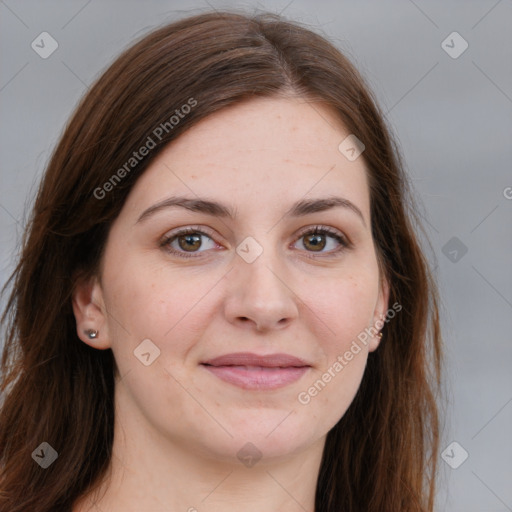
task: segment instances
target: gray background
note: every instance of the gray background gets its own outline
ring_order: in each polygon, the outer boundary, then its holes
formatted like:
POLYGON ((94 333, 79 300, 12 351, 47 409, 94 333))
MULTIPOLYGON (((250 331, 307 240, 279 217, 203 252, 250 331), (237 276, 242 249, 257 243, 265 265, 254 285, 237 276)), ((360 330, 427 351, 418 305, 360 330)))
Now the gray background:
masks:
MULTIPOLYGON (((512 343, 512 239, 511 234, 512 188, 512 0, 452 1, 401 0, 391 1, 317 1, 219 2, 212 0, 210 5, 218 9, 233 7, 274 11, 306 23, 330 38, 348 55, 369 81, 401 145, 416 192, 424 207, 423 215, 433 250, 427 253, 438 276, 443 302, 442 321, 446 346, 445 382, 448 396, 442 451, 455 440, 460 446, 450 447, 444 457, 453 465, 461 462, 464 448, 470 456, 455 470, 439 455, 441 474, 437 511, 486 512, 512 511, 512 343), (441 47, 444 40, 456 30, 470 46, 455 60, 441 47)), ((23 226, 40 177, 71 111, 90 83, 133 38, 168 20, 209 9, 205 1, 24 1, 0 0, 1 73, 0 78, 0 139, 2 159, 0 170, 0 280, 2 285, 12 269, 23 226), (58 40, 59 48, 45 60, 31 48, 31 42, 44 30, 58 40)), ((452 52, 461 48, 460 41, 447 39, 452 52)))

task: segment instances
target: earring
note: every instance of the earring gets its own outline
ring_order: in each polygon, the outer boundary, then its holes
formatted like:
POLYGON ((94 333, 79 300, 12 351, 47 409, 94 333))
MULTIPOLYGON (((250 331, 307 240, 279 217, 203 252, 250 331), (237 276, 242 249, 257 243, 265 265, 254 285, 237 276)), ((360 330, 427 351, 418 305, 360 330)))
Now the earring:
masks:
POLYGON ((98 334, 98 331, 93 329, 88 329, 83 332, 90 338, 88 339, 93 339, 97 338, 98 334))
POLYGON ((377 336, 378 336, 379 340, 382 339, 383 335, 382 331, 381 333, 380 331, 377 336))

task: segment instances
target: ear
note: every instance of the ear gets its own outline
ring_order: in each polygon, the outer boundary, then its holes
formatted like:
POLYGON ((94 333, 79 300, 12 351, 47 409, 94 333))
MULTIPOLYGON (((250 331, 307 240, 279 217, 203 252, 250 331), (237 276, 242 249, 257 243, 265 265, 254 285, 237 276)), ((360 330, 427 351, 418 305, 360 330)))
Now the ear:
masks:
POLYGON ((379 335, 384 327, 386 315, 389 307, 389 283, 387 278, 383 277, 380 282, 379 292, 376 306, 374 311, 372 327, 370 329, 373 335, 369 344, 369 351, 372 352, 378 348, 381 338, 379 335))
POLYGON ((111 347, 108 331, 108 326, 106 310, 104 302, 102 289, 97 277, 86 278, 82 277, 78 277, 75 281, 75 286, 73 291, 72 300, 73 311, 75 316, 78 336, 81 340, 93 348, 102 349, 106 349, 111 347), (97 336, 92 339, 85 332, 89 330, 93 330, 98 332, 97 336))

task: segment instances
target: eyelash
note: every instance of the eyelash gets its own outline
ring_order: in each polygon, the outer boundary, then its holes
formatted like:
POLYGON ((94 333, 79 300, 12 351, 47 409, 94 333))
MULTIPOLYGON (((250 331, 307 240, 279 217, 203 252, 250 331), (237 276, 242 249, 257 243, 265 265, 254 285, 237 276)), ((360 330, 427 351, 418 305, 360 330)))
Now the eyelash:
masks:
MULTIPOLYGON (((318 253, 318 255, 305 255, 310 258, 327 257, 336 257, 346 250, 352 248, 351 242, 343 235, 336 230, 325 226, 318 225, 313 228, 307 228, 299 233, 297 240, 307 235, 327 235, 335 239, 342 247, 326 253, 318 253)), ((182 252, 170 247, 170 244, 179 237, 189 234, 198 234, 206 236, 213 240, 213 236, 202 228, 192 226, 184 228, 164 237, 159 245, 165 248, 168 252, 182 258, 195 258, 200 257, 201 252, 182 252)), ((307 253, 312 251, 304 251, 307 253)))

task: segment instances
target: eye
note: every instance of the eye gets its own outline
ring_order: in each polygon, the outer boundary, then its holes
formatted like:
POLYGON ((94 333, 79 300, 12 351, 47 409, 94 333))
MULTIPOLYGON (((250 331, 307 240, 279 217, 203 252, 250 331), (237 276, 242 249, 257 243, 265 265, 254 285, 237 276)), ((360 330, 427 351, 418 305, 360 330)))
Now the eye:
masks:
POLYGON ((351 244, 345 236, 340 232, 332 228, 324 226, 316 226, 312 229, 307 227, 307 230, 300 233, 299 239, 303 239, 302 246, 309 252, 319 253, 326 256, 336 255, 346 249, 351 247, 351 244), (330 245, 330 250, 324 251, 324 249, 330 245))
POLYGON ((216 248, 217 244, 213 240, 209 234, 199 228, 193 227, 187 227, 179 230, 164 237, 160 245, 166 248, 167 251, 180 257, 186 258, 195 257, 193 253, 200 253, 205 251, 199 251, 200 248, 206 249, 216 248), (204 236, 210 241, 210 247, 205 247, 202 239, 204 236))

